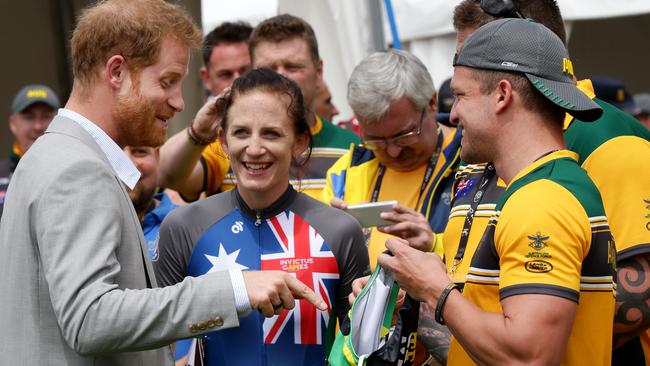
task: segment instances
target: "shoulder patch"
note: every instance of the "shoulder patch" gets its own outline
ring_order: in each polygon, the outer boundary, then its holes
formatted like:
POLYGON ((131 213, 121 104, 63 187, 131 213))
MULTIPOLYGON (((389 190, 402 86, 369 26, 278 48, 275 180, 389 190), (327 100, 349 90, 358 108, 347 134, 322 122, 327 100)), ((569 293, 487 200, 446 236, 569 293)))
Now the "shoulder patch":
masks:
POLYGON ((460 179, 457 185, 457 193, 454 195, 461 198, 466 196, 471 192, 475 185, 478 179, 476 178, 469 178, 465 177, 460 179))

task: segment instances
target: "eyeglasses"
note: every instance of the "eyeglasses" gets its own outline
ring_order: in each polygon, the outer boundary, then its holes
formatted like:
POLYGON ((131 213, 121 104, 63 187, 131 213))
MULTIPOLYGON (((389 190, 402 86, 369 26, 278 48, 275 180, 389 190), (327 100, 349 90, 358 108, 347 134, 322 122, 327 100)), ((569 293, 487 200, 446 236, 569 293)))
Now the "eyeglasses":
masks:
POLYGON ((383 150, 387 148, 389 144, 392 144, 401 147, 406 147, 414 144, 418 142, 421 131, 423 120, 426 110, 426 108, 423 108, 420 117, 418 125, 417 130, 404 133, 393 137, 376 139, 365 139, 363 143, 368 149, 373 150, 383 150))
POLYGON ((495 17, 502 18, 519 18, 526 19, 517 9, 513 4, 512 0, 481 0, 480 5, 481 9, 486 13, 495 17))

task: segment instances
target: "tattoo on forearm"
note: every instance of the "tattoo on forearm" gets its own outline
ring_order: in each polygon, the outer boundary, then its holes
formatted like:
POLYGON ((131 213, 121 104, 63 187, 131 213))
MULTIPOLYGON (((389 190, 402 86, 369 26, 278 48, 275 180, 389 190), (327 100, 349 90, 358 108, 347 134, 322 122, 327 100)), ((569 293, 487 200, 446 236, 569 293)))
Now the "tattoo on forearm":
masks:
POLYGON ((617 294, 616 307, 614 321, 614 348, 618 347, 642 331, 650 326, 650 254, 642 254, 624 260, 618 263, 617 284, 617 294))
POLYGON ((420 313, 418 327, 418 339, 421 343, 440 365, 445 365, 447 361, 447 356, 450 343, 450 333, 447 327, 439 324, 435 321, 434 310, 424 303, 420 303, 420 313))

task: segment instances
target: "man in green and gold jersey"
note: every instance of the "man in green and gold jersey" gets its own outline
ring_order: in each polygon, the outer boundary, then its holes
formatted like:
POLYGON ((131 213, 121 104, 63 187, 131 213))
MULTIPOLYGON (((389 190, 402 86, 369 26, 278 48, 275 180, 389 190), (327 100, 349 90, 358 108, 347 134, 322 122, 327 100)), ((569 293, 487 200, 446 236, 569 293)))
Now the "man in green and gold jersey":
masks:
POLYGON ((505 192, 497 201, 487 227, 474 253, 470 253, 467 280, 462 294, 455 289, 459 286, 448 277, 445 265, 435 256, 415 250, 396 239, 388 240, 387 246, 394 256, 382 254, 377 261, 392 271, 397 282, 413 297, 433 308, 436 321, 447 325, 453 336, 447 363, 452 365, 481 364, 609 364, 612 344, 612 319, 614 312, 613 282, 615 250, 600 195, 595 185, 578 164, 576 154, 566 149, 562 129, 565 112, 583 121, 592 121, 601 117, 602 109, 575 86, 568 53, 561 40, 544 26, 524 19, 505 19, 492 22, 480 28, 466 39, 456 58, 452 89, 456 96, 450 119, 463 129, 461 157, 467 163, 494 162, 489 165, 487 177, 471 184, 478 189, 473 199, 480 199, 489 180, 501 179, 506 186, 505 192))
MULTIPOLYGON (((637 365, 650 364, 650 308, 648 300, 649 292, 644 290, 650 286, 650 230, 647 225, 650 203, 650 170, 638 168, 650 164, 650 132, 630 116, 596 97, 590 79, 577 81, 577 87, 588 97, 602 107, 604 114, 594 122, 586 122, 567 114, 562 125, 567 148, 578 154, 578 162, 594 182, 601 194, 606 214, 616 244, 618 273, 617 280, 617 309, 614 321, 614 351, 612 363, 616 365, 637 365)), ((505 189, 505 182, 495 178, 486 183, 478 196, 478 186, 486 173, 486 164, 468 164, 458 170, 449 222, 444 233, 445 261, 453 280, 462 286, 465 282, 471 260, 499 199, 505 189)), ((458 49, 469 35, 482 25, 509 14, 503 8, 499 14, 489 8, 490 1, 464 0, 454 10, 454 26, 458 32, 458 49)), ((554 0, 513 0, 517 13, 549 27, 566 45, 566 33, 560 10, 554 0)), ((444 337, 427 336, 430 332, 422 332, 420 339, 432 349, 446 343, 444 337)), ((433 314, 421 314, 422 318, 429 318, 428 324, 434 327, 433 314)))

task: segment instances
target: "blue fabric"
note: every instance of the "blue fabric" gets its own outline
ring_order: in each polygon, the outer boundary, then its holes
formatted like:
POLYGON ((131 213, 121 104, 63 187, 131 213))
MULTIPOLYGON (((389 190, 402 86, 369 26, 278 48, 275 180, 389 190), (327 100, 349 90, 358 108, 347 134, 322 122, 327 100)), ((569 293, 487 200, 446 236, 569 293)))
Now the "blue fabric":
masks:
POLYGON ((451 206, 451 193, 457 167, 460 160, 460 151, 462 136, 462 129, 457 129, 452 140, 442 152, 446 159, 445 164, 434 179, 430 189, 427 193, 423 204, 421 208, 421 212, 427 219, 434 233, 440 233, 444 232, 449 217, 451 206), (447 171, 449 167, 454 167, 450 172, 447 171), (426 214, 430 207, 430 213, 426 214))
POLYGON ((333 173, 330 174, 330 179, 332 186, 332 190, 335 197, 343 199, 345 195, 346 170, 340 171, 340 175, 333 173))
MULTIPOLYGON (((154 196, 154 199, 160 203, 155 208, 147 212, 144 217, 142 223, 142 227, 150 258, 154 262, 158 260, 158 234, 161 223, 169 212, 179 206, 173 203, 163 191, 154 196)), ((175 351, 175 360, 182 358, 188 354, 192 339, 187 339, 176 342, 175 351)))
MULTIPOLYGON (((188 266, 188 276, 198 276, 209 272, 234 268, 257 270, 283 270, 297 273, 297 277, 310 286, 330 304, 335 301, 339 283, 339 269, 328 243, 304 220, 289 210, 256 225, 255 221, 242 213, 239 209, 235 209, 205 231, 194 247, 188 266)), ((269 319, 256 312, 240 320, 240 326, 211 333, 205 336, 205 365, 324 365, 327 341, 326 336, 330 313, 321 311, 302 300, 296 303, 296 308, 269 319)))
POLYGON ((187 356, 190 350, 191 344, 192 346, 193 339, 189 338, 191 339, 186 339, 180 340, 175 343, 175 352, 174 357, 175 361, 177 361, 186 356, 187 356))
POLYGON ((170 211, 179 206, 174 204, 164 192, 160 192, 153 197, 159 202, 158 206, 146 213, 143 219, 142 224, 143 231, 149 254, 151 261, 156 262, 158 259, 158 234, 160 226, 163 220, 170 211))

